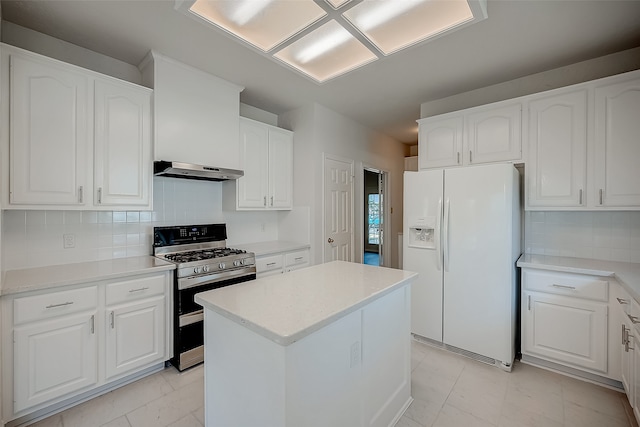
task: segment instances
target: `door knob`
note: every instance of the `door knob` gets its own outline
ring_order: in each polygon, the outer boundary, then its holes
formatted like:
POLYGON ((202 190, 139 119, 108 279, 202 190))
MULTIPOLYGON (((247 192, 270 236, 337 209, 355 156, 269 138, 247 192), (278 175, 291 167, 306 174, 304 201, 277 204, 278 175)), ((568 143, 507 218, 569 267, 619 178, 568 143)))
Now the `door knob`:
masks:
POLYGON ((327 239, 328 243, 333 243, 334 241, 334 239, 330 238, 327 239))

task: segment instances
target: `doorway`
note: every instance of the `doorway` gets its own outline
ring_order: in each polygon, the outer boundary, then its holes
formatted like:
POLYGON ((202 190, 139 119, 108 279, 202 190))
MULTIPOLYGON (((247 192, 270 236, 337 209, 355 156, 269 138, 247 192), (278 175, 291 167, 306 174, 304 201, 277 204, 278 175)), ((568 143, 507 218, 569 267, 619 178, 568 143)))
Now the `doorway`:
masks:
POLYGON ((382 171, 370 168, 364 168, 363 215, 363 263, 370 265, 383 266, 386 262, 385 244, 386 212, 386 190, 387 172, 382 171))

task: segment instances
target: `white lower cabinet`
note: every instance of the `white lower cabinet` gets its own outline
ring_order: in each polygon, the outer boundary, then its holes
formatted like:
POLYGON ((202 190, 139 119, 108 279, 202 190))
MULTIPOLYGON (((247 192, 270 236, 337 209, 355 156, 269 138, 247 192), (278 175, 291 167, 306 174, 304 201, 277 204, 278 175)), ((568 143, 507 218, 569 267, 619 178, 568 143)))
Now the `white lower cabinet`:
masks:
POLYGON ((608 287, 609 283, 596 277, 523 269, 522 274, 523 295, 522 300, 522 353, 569 367, 607 376, 609 368, 608 361, 608 287))
POLYGON ((14 329, 14 411, 18 412, 41 403, 85 389, 97 383, 97 340, 95 330, 95 319, 96 313, 95 309, 91 311, 28 324, 14 329))
POLYGON ((145 299, 138 302, 108 309, 107 314, 108 325, 107 329, 105 362, 106 366, 106 378, 113 378, 154 362, 163 360, 165 353, 164 339, 165 309, 165 296, 161 295, 150 299, 145 299))
POLYGON ((166 320, 170 308, 171 272, 164 272, 132 276, 127 279, 103 281, 73 286, 55 290, 36 291, 4 296, 2 300, 2 398, 3 421, 8 422, 35 412, 46 413, 51 405, 69 405, 99 389, 107 388, 112 382, 154 366, 169 358, 171 323, 166 320))

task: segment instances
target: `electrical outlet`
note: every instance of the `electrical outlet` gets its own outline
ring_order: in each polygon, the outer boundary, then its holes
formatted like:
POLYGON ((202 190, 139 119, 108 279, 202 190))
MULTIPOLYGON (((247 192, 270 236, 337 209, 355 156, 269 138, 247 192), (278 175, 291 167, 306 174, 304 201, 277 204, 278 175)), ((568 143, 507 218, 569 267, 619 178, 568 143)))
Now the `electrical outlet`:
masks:
POLYGON ((63 246, 65 249, 70 248, 74 248, 75 246, 75 234, 63 234, 63 246))

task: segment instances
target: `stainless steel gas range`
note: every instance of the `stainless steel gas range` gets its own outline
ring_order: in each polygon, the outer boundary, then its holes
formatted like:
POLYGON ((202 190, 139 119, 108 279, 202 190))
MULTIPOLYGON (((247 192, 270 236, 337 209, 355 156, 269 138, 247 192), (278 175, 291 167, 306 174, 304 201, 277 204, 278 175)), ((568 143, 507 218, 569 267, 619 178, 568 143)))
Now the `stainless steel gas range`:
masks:
POLYGON ((204 358, 203 309, 194 302, 194 295, 201 292, 256 279, 255 255, 242 250, 226 248, 226 224, 205 224, 201 225, 154 227, 154 256, 176 264, 174 284, 174 356, 170 362, 180 371, 202 362, 204 358))

